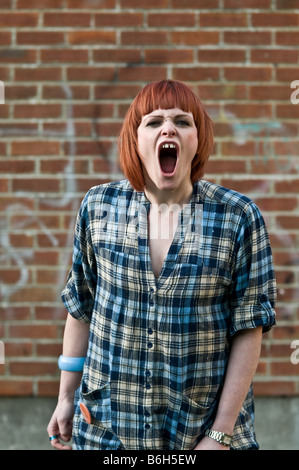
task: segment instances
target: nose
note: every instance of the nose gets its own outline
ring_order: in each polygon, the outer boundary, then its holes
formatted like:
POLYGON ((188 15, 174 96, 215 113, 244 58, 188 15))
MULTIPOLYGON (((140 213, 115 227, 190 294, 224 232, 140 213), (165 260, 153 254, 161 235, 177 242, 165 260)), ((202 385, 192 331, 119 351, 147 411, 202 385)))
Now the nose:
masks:
POLYGON ((170 120, 166 120, 163 125, 162 128, 162 132, 161 130, 162 135, 167 136, 172 136, 176 134, 176 129, 174 123, 170 120))

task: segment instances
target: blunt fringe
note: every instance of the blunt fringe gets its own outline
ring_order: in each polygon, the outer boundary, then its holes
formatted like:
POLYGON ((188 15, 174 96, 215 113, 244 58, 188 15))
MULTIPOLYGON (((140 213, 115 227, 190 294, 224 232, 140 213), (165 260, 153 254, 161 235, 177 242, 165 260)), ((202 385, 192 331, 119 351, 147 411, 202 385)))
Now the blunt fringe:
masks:
POLYGON ((186 112, 192 112, 198 135, 198 146, 196 154, 193 160, 190 175, 192 183, 202 178, 204 171, 204 167, 213 149, 213 123, 206 111, 200 100, 190 88, 181 82, 172 80, 163 80, 149 83, 140 91, 130 106, 125 117, 118 141, 120 165, 123 172, 135 190, 140 191, 144 190, 145 182, 140 158, 138 152, 137 131, 143 117, 157 109, 165 109, 178 108, 186 112))

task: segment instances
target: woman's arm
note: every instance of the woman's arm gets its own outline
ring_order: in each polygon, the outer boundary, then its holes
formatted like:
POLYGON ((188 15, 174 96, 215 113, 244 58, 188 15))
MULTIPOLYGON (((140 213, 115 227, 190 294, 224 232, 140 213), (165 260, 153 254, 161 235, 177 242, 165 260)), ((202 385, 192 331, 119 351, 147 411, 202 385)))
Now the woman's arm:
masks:
MULTIPOLYGON (((226 376, 215 420, 213 424, 212 429, 232 435, 237 418, 247 394, 258 364, 260 355, 262 334, 262 326, 257 328, 244 330, 237 333, 233 338, 226 376)), ((204 437, 195 448, 195 450, 207 450, 212 449, 224 450, 229 448, 225 447, 209 437, 204 437)))
MULTIPOLYGON (((61 373, 59 393, 57 406, 48 425, 47 430, 49 436, 58 435, 62 440, 67 442, 71 439, 72 431, 72 424, 74 405, 74 397, 75 391, 80 384, 82 376, 82 372, 71 372, 62 370, 61 373)), ((63 344, 63 355, 70 357, 85 357, 87 351, 89 331, 89 324, 78 321, 68 314, 65 328, 63 344)), ((51 441, 52 447, 62 450, 67 450, 72 448, 61 443, 59 439, 55 439, 51 441)))

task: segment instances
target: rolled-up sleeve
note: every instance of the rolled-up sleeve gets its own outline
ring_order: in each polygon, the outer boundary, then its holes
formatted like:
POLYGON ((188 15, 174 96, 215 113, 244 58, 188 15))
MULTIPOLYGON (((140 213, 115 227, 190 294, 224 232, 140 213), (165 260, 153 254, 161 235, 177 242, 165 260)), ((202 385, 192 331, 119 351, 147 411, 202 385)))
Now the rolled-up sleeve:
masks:
POLYGON ((234 335, 237 331, 262 326, 264 332, 269 331, 275 323, 275 316, 276 286, 271 247, 267 229, 263 218, 259 210, 252 201, 243 215, 239 233, 236 241, 235 260, 231 298, 231 303, 232 319, 231 323, 230 334, 234 335))
POLYGON ((96 286, 96 264, 90 236, 87 206, 87 195, 83 201, 77 216, 74 239, 72 266, 68 276, 67 282, 62 294, 62 300, 69 313, 75 318, 86 323, 90 323, 94 305, 96 286))

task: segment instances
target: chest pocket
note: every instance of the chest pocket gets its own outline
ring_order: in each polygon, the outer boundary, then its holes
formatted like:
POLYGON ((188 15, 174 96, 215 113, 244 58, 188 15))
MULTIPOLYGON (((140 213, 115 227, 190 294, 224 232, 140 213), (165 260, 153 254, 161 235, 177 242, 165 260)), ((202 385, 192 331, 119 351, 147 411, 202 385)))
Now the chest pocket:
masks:
POLYGON ((115 293, 116 296, 118 291, 134 291, 140 275, 140 260, 136 246, 125 244, 115 249, 100 247, 97 251, 96 257, 98 274, 102 295, 115 293))

